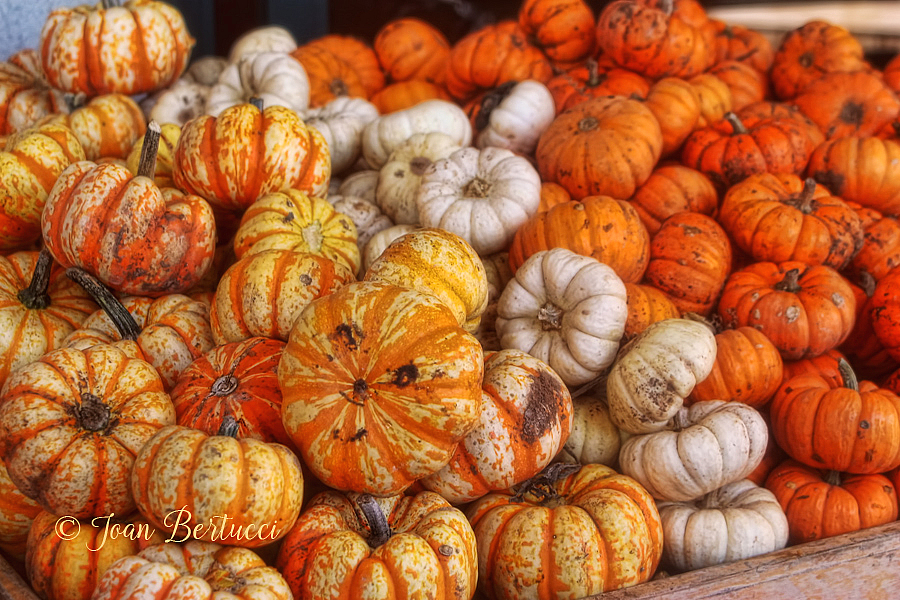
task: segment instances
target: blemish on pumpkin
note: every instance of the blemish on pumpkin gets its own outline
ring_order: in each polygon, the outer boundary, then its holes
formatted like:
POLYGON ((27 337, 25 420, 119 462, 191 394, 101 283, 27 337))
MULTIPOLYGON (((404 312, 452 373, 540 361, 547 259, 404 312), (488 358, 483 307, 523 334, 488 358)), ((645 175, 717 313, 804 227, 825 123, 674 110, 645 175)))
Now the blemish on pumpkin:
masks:
POLYGON ((522 438, 527 443, 533 443, 539 440, 552 426, 559 411, 561 389, 559 381, 545 372, 541 372, 537 377, 532 377, 532 382, 529 388, 526 407, 523 414, 522 438))
POLYGON ((359 340, 363 337, 362 333, 355 324, 340 323, 335 329, 335 333, 331 337, 334 342, 343 344, 348 350, 357 350, 359 347, 359 340))
POLYGON ((307 286, 311 284, 312 284, 312 279, 309 274, 303 273, 305 274, 300 275, 299 279, 302 284, 307 286))
POLYGON ((367 431, 365 428, 361 428, 348 440, 352 442, 358 441, 364 437, 367 433, 367 431))
POLYGON ((399 387, 405 387, 416 381, 419 375, 417 367, 411 363, 410 364, 404 365, 394 371, 394 376, 391 383, 399 387))
POLYGON ((282 217, 283 224, 284 223, 289 223, 293 221, 295 217, 293 213, 288 213, 282 217))

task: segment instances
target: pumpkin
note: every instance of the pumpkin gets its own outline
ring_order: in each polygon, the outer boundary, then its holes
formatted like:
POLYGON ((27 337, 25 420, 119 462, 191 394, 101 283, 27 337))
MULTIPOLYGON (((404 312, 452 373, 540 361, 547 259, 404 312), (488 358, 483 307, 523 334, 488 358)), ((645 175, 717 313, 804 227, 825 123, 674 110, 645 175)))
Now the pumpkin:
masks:
POLYGON ((252 337, 245 340, 220 344, 194 361, 180 374, 171 394, 178 425, 197 429, 209 435, 216 435, 229 414, 236 421, 238 438, 252 438, 267 442, 276 442, 291 448, 292 443, 285 432, 281 419, 281 392, 278 386, 277 369, 285 343, 279 340, 261 337, 252 337))
POLYGON ((40 64, 40 57, 34 49, 23 49, 13 55, 5 62, 0 62, 0 133, 5 135, 29 128, 42 118, 50 114, 69 111, 63 92, 52 88, 48 85, 40 64))
POLYGON ((612 268, 624 283, 637 282, 642 278, 649 260, 650 237, 636 210, 630 203, 605 196, 588 196, 579 201, 571 201, 560 204, 545 212, 538 213, 522 224, 516 232, 509 250, 510 266, 514 273, 532 254, 557 247, 566 248, 578 254, 592 257, 612 268))
POLYGON ((169 87, 163 89, 140 103, 147 121, 154 120, 160 123, 177 125, 179 128, 192 119, 204 114, 208 96, 212 85, 206 85, 196 82, 189 81, 182 77, 177 80, 169 87), (152 100, 152 105, 148 109, 148 105, 152 100))
POLYGON ((420 220, 416 200, 416 196, 423 177, 430 166, 439 160, 447 158, 462 147, 452 135, 438 131, 425 133, 414 133, 395 148, 379 171, 374 200, 385 214, 396 224, 419 224, 420 220))
POLYGON ((477 328, 488 301, 488 284, 483 262, 472 246, 462 238, 446 230, 433 228, 422 228, 408 233, 392 241, 367 269, 363 279, 367 281, 379 281, 413 289, 436 296, 451 310, 462 328, 471 333, 477 328))
POLYGON ((623 333, 627 311, 624 284, 611 268, 591 257, 580 255, 562 247, 534 253, 520 266, 498 300, 496 326, 501 348, 513 348, 530 354, 549 364, 568 386, 585 384, 602 373, 613 363, 623 333))
POLYGON ((288 189, 296 189, 315 195, 324 195, 331 173, 329 152, 325 139, 317 129, 307 126, 292 109, 275 105, 261 109, 253 104, 244 103, 226 109, 217 117, 206 115, 192 120, 184 126, 176 148, 173 179, 177 187, 189 193, 200 195, 217 207, 238 211, 245 209, 263 195, 288 189))
POLYGON ((281 192, 273 192, 263 195, 244 211, 233 242, 236 258, 274 249, 299 251, 318 255, 332 260, 354 273, 359 271, 360 257, 355 226, 349 217, 336 211, 332 205, 322 198, 311 196, 301 190, 289 189, 281 192))
MULTIPOLYGON (((284 578, 274 567, 267 566, 261 557, 248 548, 222 545, 209 542, 189 541, 185 543, 163 543, 150 546, 131 556, 124 557, 111 564, 98 583, 94 595, 95 600, 125 600, 136 588, 153 597, 189 596, 201 600, 211 600, 225 595, 238 600, 291 600, 292 594, 284 578)), ((258 532, 254 531, 248 536, 254 538, 258 532)), ((177 539, 172 536, 166 542, 177 539)))
POLYGON ((623 443, 619 457, 621 472, 634 478, 658 500, 682 502, 697 499, 727 484, 743 479, 757 467, 763 456, 768 442, 768 426, 759 413, 753 408, 739 402, 713 400, 695 403, 676 412, 670 427, 664 430, 631 437, 623 443))
POLYGON ((651 579, 662 555, 662 527, 653 498, 635 481, 603 465, 592 464, 581 467, 569 465, 551 465, 535 483, 514 496, 510 492, 490 494, 471 504, 466 512, 473 526, 477 542, 479 586, 486 598, 502 600, 546 599, 564 597, 578 598, 635 585, 651 579))
POLYGON ((350 217, 357 229, 357 245, 361 253, 370 239, 379 232, 394 225, 393 221, 386 215, 381 210, 374 202, 367 201, 359 197, 351 196, 331 195, 327 198, 336 211, 350 217))
POLYGON ((307 46, 313 46, 327 50, 349 65, 356 74, 365 92, 365 96, 369 98, 385 86, 385 76, 374 49, 366 42, 354 36, 337 34, 332 33, 316 37, 307 43, 307 46))
POLYGON ((785 360, 814 357, 836 347, 846 339, 853 327, 856 316, 856 300, 850 284, 834 269, 825 265, 811 265, 797 261, 780 262, 757 262, 732 273, 726 281, 717 310, 726 327, 750 326, 759 329, 774 343, 785 360))
POLYGON ((62 171, 71 164, 85 159, 84 151, 74 132, 65 126, 47 124, 11 136, 0 154, 0 250, 22 250, 40 238, 40 218, 48 195, 62 171))
POLYGON ((839 197, 834 197, 824 185, 818 185, 811 177, 804 180, 790 173, 770 173, 752 175, 731 187, 726 194, 719 209, 718 219, 735 244, 757 261, 799 261, 811 265, 822 264, 841 271, 863 246, 864 234, 861 220, 855 211, 839 197))
POLYGON ((792 545, 830 537, 891 522, 897 519, 898 507, 896 492, 889 479, 882 474, 844 475, 835 471, 824 472, 788 459, 773 469, 766 480, 765 487, 774 493, 786 515, 789 527, 788 543, 792 545))
POLYGON ((784 370, 783 361, 778 350, 765 334, 754 328, 745 326, 732 329, 724 329, 715 335, 717 349, 714 365, 709 375, 695 386, 691 394, 686 400, 686 404, 702 401, 719 400, 736 401, 758 409, 768 404, 782 383, 784 370))
POLYGON ((469 502, 494 491, 510 488, 538 474, 559 452, 569 435, 573 419, 572 401, 568 389, 558 374, 543 361, 519 350, 506 349, 485 354, 481 415, 477 424, 460 443, 448 464, 439 471, 420 480, 422 487, 438 493, 452 504, 469 502))
POLYGON ((658 166, 643 185, 637 188, 634 194, 629 200, 637 211, 643 224, 651 236, 655 235, 660 228, 663 221, 675 213, 686 211, 694 212, 715 217, 718 210, 719 199, 715 188, 709 178, 701 172, 680 164, 670 163, 658 166))
POLYGON ((782 100, 790 100, 805 90, 809 84, 832 72, 852 72, 865 68, 864 50, 859 40, 844 27, 819 19, 813 19, 786 34, 774 54, 770 74, 771 82, 776 96, 782 100))
POLYGON ((19 562, 24 561, 26 550, 26 542, 33 522, 38 515, 43 512, 39 504, 22 493, 11 480, 4 462, 0 460, 0 506, 0 550, 7 557, 19 562))
POLYGON ((639 101, 615 96, 587 100, 559 114, 541 136, 535 151, 537 166, 543 180, 559 183, 577 200, 590 195, 606 195, 626 200, 649 178, 662 152, 662 133, 658 122, 651 111, 639 101))
POLYGON ((89 600, 103 575, 111 564, 120 558, 138 553, 142 549, 152 544, 163 543, 164 537, 156 531, 138 513, 133 512, 123 518, 111 515, 104 515, 90 521, 80 521, 67 516, 59 517, 42 510, 35 518, 32 528, 28 535, 25 569, 31 589, 45 600, 89 600))
POLYGON ((430 294, 384 282, 366 281, 347 285, 310 303, 298 316, 280 362, 278 376, 283 395, 282 418, 286 430, 314 475, 336 490, 366 492, 383 496, 401 492, 416 480, 439 470, 449 461, 459 441, 476 425, 481 405, 480 387, 483 375, 483 356, 477 340, 460 327, 454 313, 440 300, 430 294))
POLYGON ((699 213, 687 211, 674 214, 666 219, 652 238, 650 245, 650 259, 642 281, 656 287, 667 294, 681 313, 691 312, 706 316, 712 312, 727 277, 731 270, 732 256, 731 243, 724 229, 712 217, 699 213))
POLYGON ((710 66, 715 57, 713 49, 703 31, 673 11, 673 2, 662 2, 657 6, 632 0, 617 0, 603 7, 597 18, 597 37, 599 48, 623 67, 635 71, 652 79, 670 76, 687 78, 700 73, 710 66))
POLYGON ((296 600, 333 600, 364 597, 389 598, 401 590, 408 596, 425 599, 470 600, 474 595, 478 573, 475 536, 466 516, 436 493, 425 491, 412 495, 394 495, 378 499, 366 494, 326 491, 312 499, 280 547, 274 564, 284 575, 296 600))
POLYGON ((143 515, 158 529, 169 533, 169 539, 183 541, 190 537, 208 542, 212 541, 253 548, 268 544, 283 537, 298 517, 303 497, 304 481, 299 460, 286 446, 250 438, 236 438, 237 424, 233 417, 225 416, 222 427, 213 435, 190 427, 173 424, 159 430, 142 446, 136 456, 130 484, 136 505, 143 515))
POLYGON ((507 149, 521 155, 531 155, 534 151, 540 136, 554 119, 556 112, 551 92, 543 83, 533 80, 525 80, 517 82, 508 82, 484 94, 475 100, 473 109, 470 113, 475 133, 474 145, 481 149, 491 146, 507 149))
MULTIPOLYGON (((118 292, 137 295, 159 295, 184 291, 196 284, 211 266, 216 242, 216 227, 211 207, 203 197, 184 194, 173 188, 159 188, 150 177, 154 172, 152 158, 148 167, 135 176, 127 167, 112 163, 74 162, 62 172, 47 198, 41 218, 43 241, 55 259, 65 267, 82 267, 118 292)), ((147 155, 152 157, 154 144, 144 144, 147 155)), ((159 128, 153 128, 152 133, 159 136, 159 128)))
POLYGON ((636 336, 653 323, 667 319, 680 317, 681 313, 670 297, 654 286, 647 284, 625 282, 627 311, 623 340, 627 341, 636 336))
POLYGON ((539 205, 538 212, 543 212, 548 210, 556 205, 571 201, 571 196, 563 187, 556 183, 552 182, 541 182, 541 197, 539 205))
POLYGON ((843 385, 835 386, 821 377, 812 374, 800 375, 786 381, 775 396, 770 407, 773 433, 778 443, 792 458, 812 467, 859 474, 882 473, 900 466, 900 398, 890 390, 878 387, 870 381, 858 381, 848 363, 842 360, 839 367, 843 376, 843 385))
POLYGON ((878 74, 865 71, 857 71, 850 73, 831 73, 809 83, 800 94, 793 99, 793 103, 807 116, 816 123, 828 139, 844 137, 863 137, 875 135, 880 129, 898 117, 900 113, 900 99, 884 82, 878 74))
POLYGON ((536 213, 540 199, 541 176, 527 159, 503 148, 489 147, 482 149, 464 147, 437 161, 423 173, 415 198, 420 223, 424 226, 441 228, 456 234, 466 240, 479 255, 487 255, 507 249, 520 226, 536 213))
POLYGON ((446 66, 450 51, 450 45, 446 37, 439 29, 427 22, 414 17, 400 17, 392 20, 383 25, 375 34, 373 48, 387 79, 396 82, 412 80, 422 80, 435 84, 443 84, 446 76, 446 66))
POLYGON ((875 292, 876 282, 871 276, 863 272, 860 279, 860 286, 856 286, 858 311, 854 327, 847 339, 839 348, 854 367, 854 370, 861 379, 880 381, 899 366, 898 361, 892 358, 874 332, 873 323, 873 305, 872 296, 875 292))
POLYGON ((836 349, 832 349, 818 356, 795 360, 785 360, 784 364, 782 384, 796 376, 809 373, 821 376, 834 387, 843 386, 844 379, 839 366, 841 360, 846 360, 845 354, 836 349))
POLYGON ((655 82, 650 88, 644 101, 645 105, 657 120, 662 136, 661 156, 665 157, 670 156, 678 151, 687 138, 698 125, 701 114, 700 96, 696 87, 684 79, 673 77, 664 77, 655 82))
POLYGON ((818 125, 808 117, 795 105, 782 102, 764 100, 759 102, 755 102, 735 111, 736 116, 742 121, 753 122, 768 119, 790 119, 798 123, 809 138, 811 144, 814 149, 825 141, 825 137, 818 125))
POLYGON ((106 3, 57 8, 48 15, 40 33, 40 52, 45 75, 52 86, 65 91, 93 96, 110 93, 130 95, 154 91, 171 85, 186 69, 195 40, 190 35, 181 12, 169 4, 152 0, 130 0, 110 6, 106 3))
MULTIPOLYGON (((172 175, 175 150, 181 131, 181 127, 173 123, 163 123, 160 127, 160 137, 156 157, 155 168, 152 178, 157 186, 161 188, 174 186, 172 175)), ((134 175, 138 175, 141 164, 145 136, 137 140, 126 158, 126 166, 134 175)))
POLYGON ((230 64, 223 69, 217 81, 211 88, 207 96, 204 112, 217 118, 225 109, 238 104, 248 103, 251 98, 259 98, 265 106, 279 105, 289 108, 302 115, 309 106, 310 84, 304 67, 286 52, 258 52, 242 56, 238 62, 230 64))
POLYGON ((580 64, 566 70, 547 81, 547 87, 552 95, 557 114, 590 98, 612 95, 617 95, 639 99, 646 99, 652 83, 645 77, 635 72, 615 66, 602 70, 596 59, 591 58, 580 64))
POLYGON ((715 336, 709 326, 699 321, 685 318, 674 318, 653 323, 622 347, 607 377, 606 396, 613 422, 621 429, 634 434, 650 433, 663 430, 667 424, 679 411, 697 383, 708 376, 714 364, 716 348, 715 336))
POLYGON ((900 215, 900 142, 872 137, 845 137, 829 140, 817 146, 810 157, 806 173, 824 185, 834 194, 849 202, 854 202, 865 207, 874 209, 886 215, 896 217, 900 215))
POLYGON ((716 65, 732 60, 741 62, 750 66, 762 74, 768 74, 774 60, 775 51, 769 38, 760 31, 737 24, 729 23, 716 19, 709 19, 715 32, 716 65))
POLYGON ((289 54, 302 65, 308 77, 309 83, 309 107, 314 108, 320 107, 340 96, 367 98, 368 94, 356 70, 331 50, 312 43, 305 43, 294 50, 289 54))
POLYGON ((884 215, 879 211, 852 203, 851 205, 859 217, 863 230, 863 242, 860 249, 852 258, 846 269, 846 273, 851 280, 858 280, 865 276, 870 276, 876 282, 889 273, 891 269, 900 264, 900 225, 896 218, 884 215))
POLYGON ((692 85, 697 93, 700 109, 700 116, 697 123, 698 128, 706 127, 724 118, 725 115, 733 109, 733 100, 729 86, 721 79, 709 72, 705 72, 694 76, 687 80, 692 85))
POLYGON ((709 73, 721 80, 728 86, 732 100, 731 105, 733 111, 737 111, 744 107, 766 99, 768 91, 768 80, 763 72, 758 71, 747 63, 736 60, 725 60, 710 68, 709 73))
POLYGON ((371 169, 379 169, 384 166, 393 151, 403 144, 415 133, 427 133, 438 131, 451 136, 455 142, 462 147, 470 145, 472 140, 472 129, 463 109, 450 101, 435 99, 420 103, 407 109, 380 116, 368 124, 363 131, 362 144, 362 154, 371 169))
POLYGON ((872 328, 878 340, 893 360, 900 360, 900 338, 897 331, 898 323, 897 316, 900 309, 900 294, 898 294, 897 283, 900 273, 897 269, 893 269, 877 282, 871 300, 870 312, 872 328))
POLYGON ((583 394, 573 398, 573 421, 571 431, 562 450, 557 457, 558 462, 572 462, 582 464, 602 464, 617 470, 619 454, 622 442, 630 436, 618 429, 611 419, 608 406, 604 399, 594 394, 583 394))
POLYGON ((545 83, 552 77, 552 68, 549 60, 540 49, 528 42, 526 33, 516 20, 504 20, 481 27, 465 35, 451 47, 447 62, 445 86, 451 97, 460 102, 466 102, 480 93, 510 81, 519 81, 530 79, 545 83))
POLYGON ((745 559, 782 549, 787 545, 789 532, 787 517, 772 492, 744 478, 726 485, 692 501, 659 503, 658 507, 664 531, 663 561, 677 573, 745 559))
POLYGON ((61 346, 66 336, 79 327, 97 307, 89 295, 77 284, 65 276, 65 271, 54 262, 48 251, 21 251, 0 257, 0 306, 4 319, 4 335, 0 344, 0 386, 11 372, 39 358, 44 354, 61 346))
POLYGON ((594 12, 584 0, 525 0, 520 6, 518 12, 518 22, 525 35, 553 61, 557 63, 570 63, 584 58, 594 53, 596 49, 596 33, 594 12))
POLYGON ((136 454, 152 435, 175 420, 174 408, 155 369, 146 361, 128 356, 122 350, 106 344, 100 344, 83 351, 58 347, 10 374, 6 381, 0 401, 0 448, 11 479, 24 494, 38 502, 44 510, 59 516, 89 518, 117 513, 123 515, 135 509, 135 502, 130 487, 130 478, 136 454))
POLYGON ((426 101, 435 99, 451 101, 450 97, 444 88, 439 85, 423 79, 409 79, 390 83, 371 96, 369 100, 378 110, 382 115, 407 109, 426 101))
POLYGON ((375 105, 363 99, 344 96, 334 99, 323 106, 306 112, 306 125, 317 129, 325 139, 331 158, 331 169, 334 174, 344 173, 360 158, 362 149, 362 132, 367 125, 379 116, 379 112, 375 105))
POLYGON ((236 39, 232 43, 227 56, 227 64, 237 64, 244 55, 260 52, 291 52, 297 48, 297 43, 291 32, 286 28, 275 25, 269 25, 252 28, 243 33, 236 39))
POLYGON ((355 280, 355 274, 342 264, 320 255, 283 249, 270 249, 244 256, 226 270, 218 282, 210 313, 211 333, 217 345, 243 341, 253 337, 265 337, 286 341, 296 316, 312 300, 332 292, 339 287, 355 280))
POLYGON ((413 232, 420 228, 418 225, 406 224, 397 224, 385 228, 373 235, 365 245, 362 253, 361 270, 361 276, 366 272, 371 265, 392 242, 405 234, 413 232))
POLYGON ((113 93, 97 96, 68 113, 55 113, 41 119, 35 125, 55 124, 65 126, 72 130, 82 146, 87 160, 97 161, 103 158, 125 159, 138 139, 145 135, 147 123, 139 106, 133 99, 126 95, 113 93))

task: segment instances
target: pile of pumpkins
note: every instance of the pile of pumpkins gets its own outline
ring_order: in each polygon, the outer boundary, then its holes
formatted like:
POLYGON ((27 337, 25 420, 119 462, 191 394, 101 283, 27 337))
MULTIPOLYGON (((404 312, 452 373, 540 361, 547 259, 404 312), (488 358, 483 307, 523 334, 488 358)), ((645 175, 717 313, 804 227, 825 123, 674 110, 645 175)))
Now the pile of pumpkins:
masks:
POLYGON ((900 55, 880 69, 868 63, 858 39, 839 25, 813 19, 774 45, 762 33, 709 18, 697 0, 613 0, 596 13, 582 0, 523 0, 517 18, 485 26, 451 45, 436 26, 410 17, 388 22, 371 42, 335 33, 299 44, 286 29, 253 29, 234 43, 228 57, 190 57, 194 42, 179 11, 158 0, 107 1, 51 12, 37 44, 0 65, 0 413, 0 547, 43 600, 210 597, 224 591, 246 599, 408 598, 575 599, 641 583, 658 574, 693 570, 896 520, 900 457, 900 55))

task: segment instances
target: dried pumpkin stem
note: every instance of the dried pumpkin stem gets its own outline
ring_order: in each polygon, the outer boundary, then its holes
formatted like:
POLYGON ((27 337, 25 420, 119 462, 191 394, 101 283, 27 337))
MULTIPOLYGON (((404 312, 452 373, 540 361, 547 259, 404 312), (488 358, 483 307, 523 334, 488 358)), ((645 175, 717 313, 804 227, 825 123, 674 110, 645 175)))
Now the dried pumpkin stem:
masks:
POLYGON ((674 12, 674 0, 661 0, 659 6, 660 10, 666 14, 667 16, 671 16, 674 12))
POLYGON ((588 78, 586 82, 587 86, 592 87, 598 86, 601 82, 599 71, 599 65, 596 59, 591 58, 586 61, 586 65, 588 70, 588 78))
POLYGON ((66 275, 81 286, 107 314, 124 340, 136 341, 141 331, 134 318, 130 313, 114 295, 111 290, 95 277, 80 267, 71 267, 66 270, 66 275))
POLYGON ((799 269, 795 268, 786 272, 784 278, 773 286, 774 289, 778 291, 787 291, 793 293, 797 293, 802 289, 799 283, 799 276, 800 274, 799 269))
POLYGON ((422 176, 425 172, 434 162, 429 158, 424 156, 418 156, 410 160, 410 171, 415 175, 422 176))
POLYGON ((823 479, 825 482, 833 486, 840 486, 842 482, 841 474, 839 471, 831 470, 824 475, 823 479))
POLYGON ((805 214, 810 214, 813 210, 813 197, 816 190, 816 180, 810 177, 805 179, 803 188, 796 199, 797 206, 800 211, 805 214))
POLYGON ((561 325, 564 312, 560 307, 552 303, 548 302, 538 310, 537 316, 543 331, 557 330, 561 329, 561 325))
POLYGON ((746 127, 739 118, 734 112, 727 112, 724 116, 724 118, 731 126, 735 135, 743 135, 749 133, 746 127))
POLYGON ((578 463, 560 463, 551 464, 538 474, 522 483, 514 495, 510 498, 510 502, 521 502, 527 494, 540 499, 541 504, 545 505, 557 503, 561 498, 555 486, 558 481, 576 473, 581 469, 582 465, 578 463))
POLYGON ((258 97, 254 96, 249 99, 249 103, 255 107, 262 112, 264 109, 264 103, 262 99, 258 97))
POLYGON ((357 499, 356 502, 366 519, 370 529, 371 533, 367 541, 370 547, 377 548, 389 540, 392 534, 391 529, 386 517, 372 495, 368 494, 360 494, 357 499))
POLYGON ((42 248, 39 254, 29 285, 25 288, 19 291, 17 295, 18 300, 29 310, 39 310, 47 308, 51 303, 51 299, 48 293, 51 267, 52 267, 52 256, 46 248, 42 248))
POLYGON ((479 107, 479 111, 475 119, 474 125, 477 130, 481 130, 488 126, 491 113, 505 98, 509 96, 512 90, 518 83, 515 79, 501 84, 485 94, 480 103, 479 107))
POLYGON ((867 298, 870 298, 874 295, 877 281, 873 275, 867 271, 863 270, 859 273, 858 283, 859 287, 863 290, 867 298))
POLYGON ((151 120, 147 127, 143 140, 137 171, 137 175, 147 177, 153 179, 155 175, 158 151, 161 135, 161 127, 155 120, 151 120))
POLYGON ((239 384, 239 379, 232 374, 224 374, 226 375, 219 376, 213 383, 210 388, 212 394, 218 397, 226 396, 234 392, 237 388, 239 384))
POLYGON ((859 391, 858 379, 849 362, 845 358, 840 358, 838 362, 838 371, 843 380, 843 387, 855 391, 859 391))
POLYGON ((109 426, 111 410, 109 406, 103 403, 101 399, 96 395, 85 392, 81 396, 81 404, 74 407, 76 418, 79 426, 83 429, 93 432, 97 432, 105 430, 109 426))
POLYGON ((236 438, 239 430, 239 424, 233 415, 227 413, 223 418, 220 426, 217 431, 217 435, 236 438))
POLYGON ((101 0, 101 4, 103 9, 109 9, 115 7, 119 7, 121 4, 121 0, 101 0))

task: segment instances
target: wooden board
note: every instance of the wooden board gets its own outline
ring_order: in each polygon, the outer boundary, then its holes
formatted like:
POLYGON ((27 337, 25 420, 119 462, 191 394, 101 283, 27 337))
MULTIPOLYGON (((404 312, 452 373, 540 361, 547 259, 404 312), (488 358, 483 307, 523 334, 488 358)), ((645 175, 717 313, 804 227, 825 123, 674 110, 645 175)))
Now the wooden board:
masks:
MULTIPOLYGON (((644 584, 591 597, 584 600, 701 600, 705 599, 734 600, 774 600, 782 597, 797 600, 829 600, 837 598, 896 598, 900 587, 900 522, 893 522, 882 526, 800 545, 744 561, 716 566, 656 580, 644 584)), ((0 557, 0 600, 39 600, 15 570, 0 557)))

